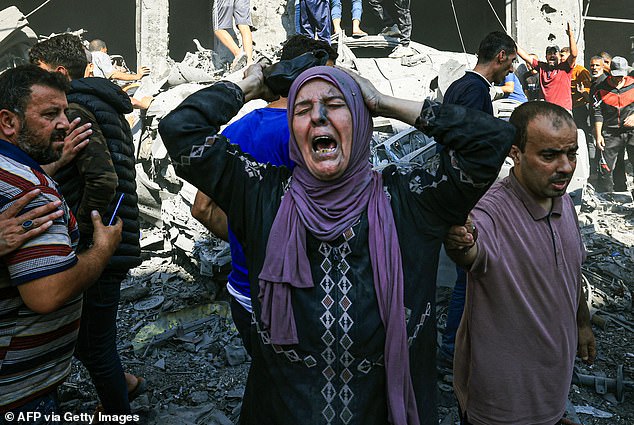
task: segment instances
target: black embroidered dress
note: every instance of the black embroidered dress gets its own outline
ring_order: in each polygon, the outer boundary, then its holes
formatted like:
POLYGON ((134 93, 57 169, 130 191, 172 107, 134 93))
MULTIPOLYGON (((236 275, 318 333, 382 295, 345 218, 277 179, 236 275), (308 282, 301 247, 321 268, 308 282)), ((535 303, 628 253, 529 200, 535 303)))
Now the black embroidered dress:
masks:
MULTIPOLYGON (((248 265, 254 312, 252 331, 254 353, 241 414, 240 424, 275 425, 344 424, 381 425, 388 424, 383 356, 385 329, 379 316, 368 246, 368 220, 366 214, 351 228, 330 244, 307 234, 306 249, 315 286, 311 289, 292 289, 292 302, 300 344, 290 346, 272 345, 260 322, 257 277, 262 268, 269 233, 283 196, 291 181, 291 172, 287 169, 258 163, 222 136, 216 135, 220 126, 229 121, 243 105, 243 93, 233 83, 221 82, 193 94, 160 123, 159 130, 179 175, 213 198, 228 215, 232 228, 243 246, 248 265)), ((468 212, 493 181, 513 139, 514 131, 511 125, 476 111, 468 113, 458 105, 443 106, 435 121, 424 130, 444 146, 437 167, 431 174, 419 167, 401 169, 391 166, 382 171, 384 188, 391 203, 401 248, 405 286, 404 295, 410 352, 410 366, 421 424, 437 425, 435 349, 435 281, 439 250, 449 225, 463 223, 468 212)))

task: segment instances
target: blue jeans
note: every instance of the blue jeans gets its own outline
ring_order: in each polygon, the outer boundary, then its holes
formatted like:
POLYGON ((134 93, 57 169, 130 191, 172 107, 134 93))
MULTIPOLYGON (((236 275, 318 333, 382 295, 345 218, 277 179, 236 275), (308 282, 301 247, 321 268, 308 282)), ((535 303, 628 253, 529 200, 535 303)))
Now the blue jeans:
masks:
POLYGON ((299 32, 312 38, 316 35, 321 40, 330 44, 332 32, 330 10, 328 0, 300 0, 300 21, 299 32))
MULTIPOLYGON (((332 19, 341 19, 342 15, 342 6, 341 4, 342 0, 330 0, 331 14, 332 19)), ((362 5, 362 0, 352 0, 352 20, 361 20, 363 10, 362 5)))
POLYGON ((459 267, 456 267, 457 276, 448 309, 446 327, 442 337, 441 355, 445 356, 448 359, 453 357, 455 346, 455 341, 457 330, 460 324, 464 309, 466 292, 467 278, 465 270, 459 267))
POLYGON ((0 425, 13 425, 18 423, 22 424, 37 425, 58 425, 62 422, 55 420, 54 415, 62 416, 60 414, 56 390, 52 391, 33 400, 17 408, 10 411, 14 416, 12 421, 6 420, 10 412, 0 414, 0 425), (33 415, 26 421, 17 421, 20 413, 33 415))
POLYGON ((117 350, 116 342, 117 338, 116 321, 117 312, 120 296, 120 285, 126 274, 106 272, 84 294, 83 309, 77 346, 75 352, 75 357, 80 360, 89 372, 105 412, 109 414, 127 414, 131 413, 125 376, 117 350))

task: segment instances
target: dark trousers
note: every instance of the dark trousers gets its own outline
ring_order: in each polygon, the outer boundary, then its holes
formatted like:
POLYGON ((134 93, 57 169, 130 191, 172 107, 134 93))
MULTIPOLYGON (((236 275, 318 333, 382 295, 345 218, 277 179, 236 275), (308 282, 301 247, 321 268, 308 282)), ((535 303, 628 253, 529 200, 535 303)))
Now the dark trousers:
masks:
POLYGON ((234 297, 231 297, 230 304, 231 312, 234 323, 238 331, 244 346, 249 355, 252 356, 251 331, 251 313, 244 308, 234 297))
MULTIPOLYGON (((411 40, 411 36, 412 26, 410 8, 410 0, 394 0, 393 3, 396 10, 398 21, 396 22, 402 37, 399 42, 404 46, 408 46, 411 40)), ((382 22, 384 27, 388 27, 394 25, 395 21, 383 5, 384 0, 369 0, 369 4, 374 13, 382 22)))
MULTIPOLYGON (((634 167, 634 131, 630 131, 623 133, 614 133, 604 132, 603 135, 605 144, 604 155, 607 165, 611 171, 603 175, 599 175, 598 180, 598 191, 603 192, 609 192, 614 191, 616 183, 623 186, 624 182, 615 181, 614 176, 621 172, 615 169, 619 155, 626 149, 629 161, 634 167)), ((621 186, 616 188, 623 189, 621 186)))
POLYGON ((449 304, 446 325, 442 338, 441 352, 447 359, 452 358, 454 353, 456 333, 460 324, 464 309, 466 296, 467 276, 465 270, 460 267, 456 267, 457 276, 449 304))
POLYGON ((331 20, 329 0, 300 0, 300 33, 307 35, 313 39, 316 35, 321 40, 325 41, 330 44, 331 40, 331 20))
POLYGON ((89 372, 105 412, 109 414, 127 414, 131 413, 126 382, 122 365, 117 350, 116 342, 117 338, 116 319, 120 295, 120 285, 126 274, 105 272, 97 282, 90 287, 84 294, 81 322, 75 355, 83 364, 89 372))

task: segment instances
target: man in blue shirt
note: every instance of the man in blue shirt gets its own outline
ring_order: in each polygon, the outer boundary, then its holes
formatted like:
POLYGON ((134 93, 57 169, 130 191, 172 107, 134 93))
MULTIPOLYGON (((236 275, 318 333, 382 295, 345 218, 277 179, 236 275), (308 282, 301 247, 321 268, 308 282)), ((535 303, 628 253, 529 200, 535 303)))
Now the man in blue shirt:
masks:
MULTIPOLYGON (((282 97, 262 108, 251 112, 227 127, 222 133, 233 143, 239 145, 242 151, 251 155, 256 161, 276 166, 295 167, 289 156, 289 134, 287 114, 287 99, 282 97)), ((232 261, 232 270, 228 277, 227 291, 232 295, 231 308, 233 318, 248 353, 251 347, 249 332, 251 321, 251 292, 246 261, 242 248, 227 222, 226 215, 211 198, 199 191, 191 210, 192 216, 208 228, 214 235, 230 242, 232 261)), ((333 65, 338 55, 328 43, 298 34, 290 37, 283 46, 281 60, 289 60, 308 52, 324 49, 329 55, 328 65, 333 65)))

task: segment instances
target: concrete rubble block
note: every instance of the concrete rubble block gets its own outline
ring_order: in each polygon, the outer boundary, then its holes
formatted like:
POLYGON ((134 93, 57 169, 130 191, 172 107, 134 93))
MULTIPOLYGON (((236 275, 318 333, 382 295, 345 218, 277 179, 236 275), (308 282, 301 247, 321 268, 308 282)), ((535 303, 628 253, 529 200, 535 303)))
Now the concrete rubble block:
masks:
POLYGON ((165 342, 178 335, 188 333, 204 327, 209 322, 220 319, 227 319, 231 317, 228 302, 219 301, 217 302, 189 307, 173 312, 166 312, 160 313, 158 318, 153 322, 146 325, 138 331, 132 342, 133 349, 137 352, 141 352, 149 346, 156 345, 165 342))
POLYGON ((29 27, 28 21, 20 10, 15 6, 10 6, 0 11, 0 73, 5 70, 21 64, 28 63, 28 50, 38 41, 36 33, 29 27))
POLYGON ((224 348, 225 352, 225 356, 228 364, 231 366, 236 366, 245 362, 248 360, 248 355, 246 350, 243 346, 227 345, 224 348))

